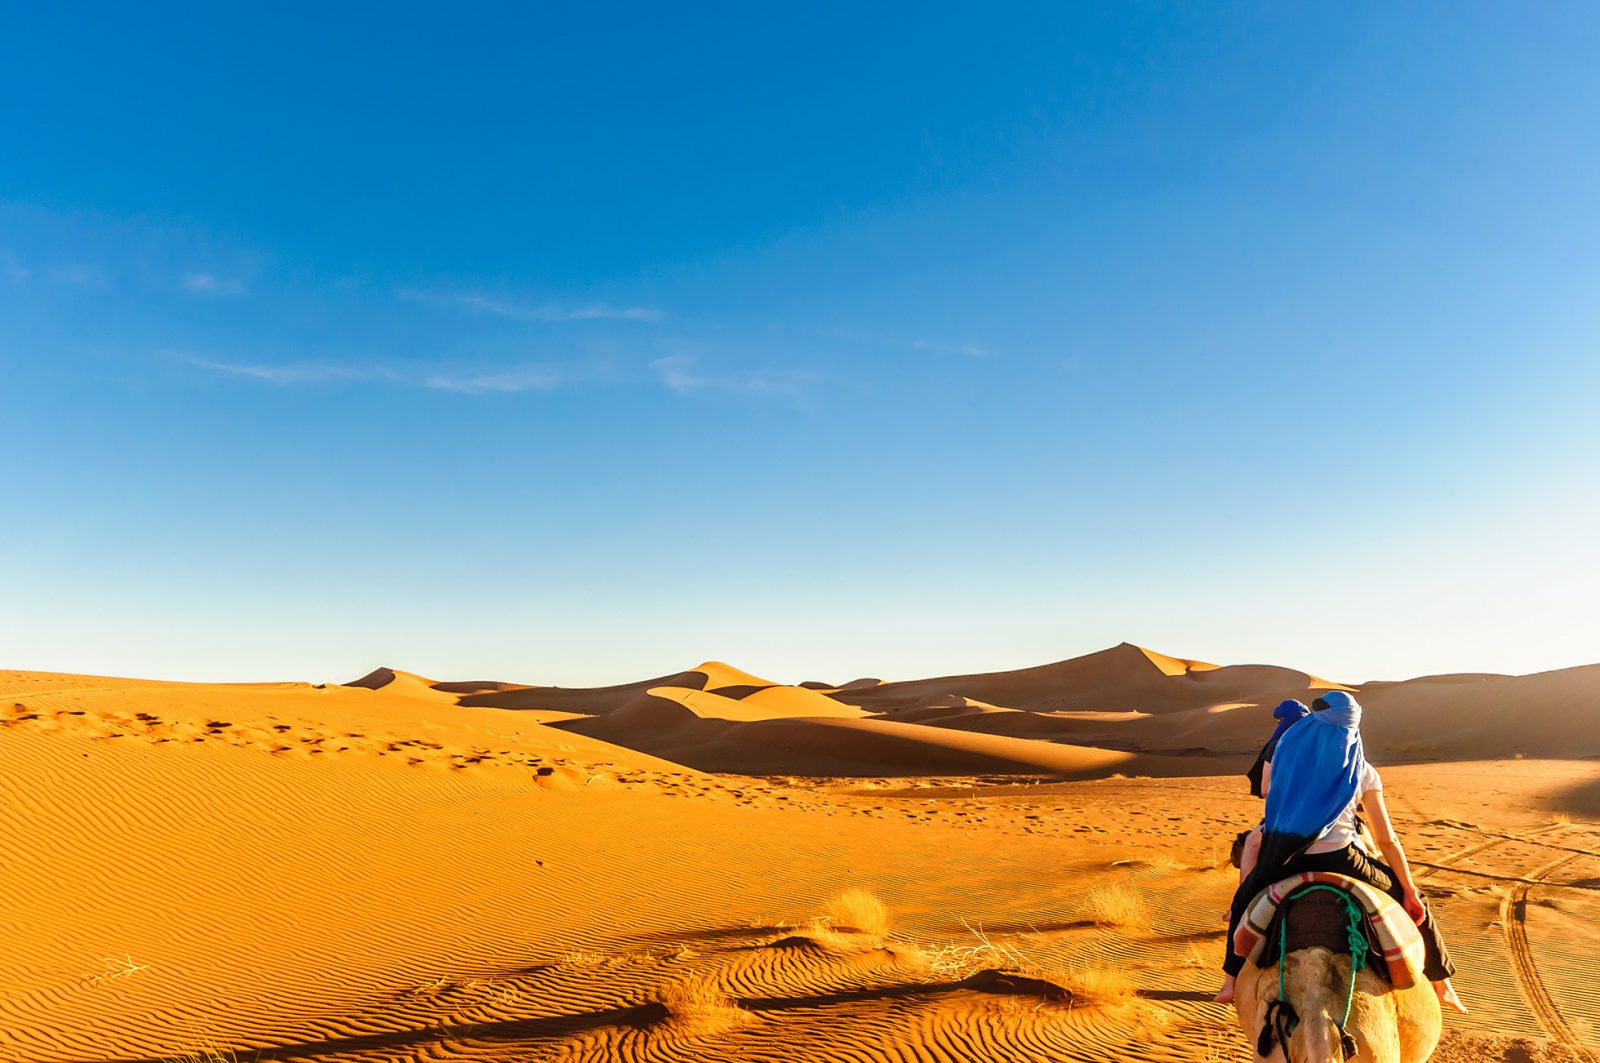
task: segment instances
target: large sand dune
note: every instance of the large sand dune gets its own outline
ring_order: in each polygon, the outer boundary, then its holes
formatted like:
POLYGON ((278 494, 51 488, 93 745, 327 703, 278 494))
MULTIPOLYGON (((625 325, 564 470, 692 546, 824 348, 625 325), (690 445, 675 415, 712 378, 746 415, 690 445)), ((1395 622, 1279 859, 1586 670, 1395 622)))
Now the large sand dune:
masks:
MULTIPOLYGON (((1600 755, 1600 741, 1584 745, 1600 717, 1600 665, 1520 677, 1475 673, 1360 685, 1340 684, 1292 669, 1265 665, 1221 666, 1183 659, 1124 643, 1110 649, 1037 668, 883 683, 875 680, 829 689, 782 685, 713 661, 664 678, 593 689, 514 686, 461 696, 462 705, 561 711, 572 714, 565 728, 710 771, 822 775, 1022 772, 1073 776, 1133 771, 1168 774, 1230 769, 1253 754, 1272 725, 1271 708, 1286 697, 1310 701, 1331 688, 1357 691, 1367 706, 1366 745, 1376 760, 1408 762, 1526 756, 1600 755), (1202 758, 1209 767, 1174 770, 1188 758, 1202 758), (1141 762, 1107 756, 1107 752, 1142 755, 1141 762), (851 726, 814 722, 828 719, 863 721, 851 726), (1071 748, 1039 749, 1040 742, 1071 748), (1028 751, 1007 744, 1022 739, 1028 751)), ((434 697, 447 685, 421 681, 434 697)))
MULTIPOLYGON (((18 1063, 474 1060, 1248 1060, 1228 1010, 1208 1003, 1232 872, 1218 861, 1231 835, 1260 813, 1234 773, 1263 734, 1275 699, 1326 685, 1292 669, 1223 669, 1120 647, 1041 670, 1082 686, 1050 694, 1041 678, 1020 673, 821 689, 775 683, 714 662, 661 678, 589 692, 491 681, 444 682, 383 668, 353 685, 175 683, 0 671, 0 1060, 18 1063)), ((1464 676, 1368 685, 1369 734, 1403 832, 1464 968, 1460 983, 1475 1012, 1452 1025, 1439 1060, 1568 1060, 1597 1045, 1600 901, 1600 764, 1595 743, 1600 666, 1526 677, 1464 676)))

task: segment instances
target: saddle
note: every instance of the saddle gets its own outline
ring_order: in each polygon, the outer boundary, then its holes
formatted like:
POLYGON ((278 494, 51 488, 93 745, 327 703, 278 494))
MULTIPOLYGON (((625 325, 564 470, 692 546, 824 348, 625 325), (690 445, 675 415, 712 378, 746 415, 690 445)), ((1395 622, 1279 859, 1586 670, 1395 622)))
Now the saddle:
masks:
MULTIPOLYGON (((1362 880, 1329 872, 1303 872, 1279 881, 1257 894, 1248 907, 1233 940, 1234 952, 1263 967, 1279 959, 1278 945, 1283 928, 1277 920, 1285 899, 1304 886, 1318 884, 1330 886, 1350 896, 1362 913, 1362 932, 1369 942, 1369 966, 1396 989, 1407 988, 1423 980, 1423 942, 1416 924, 1391 897, 1362 880), (1262 957, 1271 948, 1270 961, 1262 957)), ((1321 891, 1295 903, 1305 918, 1298 915, 1288 926, 1297 939, 1284 945, 1288 951, 1320 945, 1340 954, 1350 952, 1343 903, 1333 894, 1321 891), (1338 931, 1330 931, 1328 908, 1338 911, 1338 931), (1328 906, 1309 898, 1317 894, 1328 899, 1328 906)))
MULTIPOLYGON (((1319 946, 1336 955, 1350 955, 1352 951, 1349 935, 1349 916, 1345 904, 1334 893, 1318 890, 1289 895, 1287 901, 1278 906, 1265 930, 1265 941, 1255 961, 1260 968, 1275 966, 1283 954, 1319 946)), ((1382 950, 1371 917, 1363 909, 1359 920, 1360 930, 1366 941, 1366 955, 1378 955, 1382 950)), ((1386 964, 1373 967, 1374 973, 1386 981, 1392 980, 1386 964)))

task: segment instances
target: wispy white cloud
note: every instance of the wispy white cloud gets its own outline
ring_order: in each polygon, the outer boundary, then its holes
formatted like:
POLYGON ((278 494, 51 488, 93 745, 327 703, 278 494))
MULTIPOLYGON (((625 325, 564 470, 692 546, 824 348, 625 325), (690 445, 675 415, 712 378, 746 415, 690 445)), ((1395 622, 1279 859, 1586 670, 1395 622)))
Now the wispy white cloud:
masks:
POLYGON ((915 350, 943 354, 953 354, 977 358, 991 358, 997 356, 997 352, 991 348, 977 344, 959 344, 918 339, 910 341, 909 346, 915 350))
POLYGON ((578 306, 563 306, 551 304, 530 304, 479 293, 463 292, 435 292, 403 288, 398 294, 408 301, 429 305, 453 305, 477 312, 517 319, 547 322, 609 320, 634 321, 657 321, 666 316, 663 310, 644 306, 617 307, 602 303, 595 303, 578 306))
POLYGON ((338 381, 377 380, 402 381, 401 375, 382 367, 361 367, 324 364, 269 365, 265 364, 222 362, 200 358, 187 357, 183 360, 193 366, 224 374, 247 378, 277 385, 338 381))
POLYGON ((180 282, 184 289, 196 293, 216 295, 236 295, 243 291, 243 284, 236 280, 223 279, 209 273, 198 272, 185 275, 180 282))
MULTIPOLYGON (((548 391, 586 384, 625 385, 631 381, 628 373, 619 374, 611 363, 541 363, 486 369, 427 366, 400 367, 381 364, 302 363, 278 364, 224 360, 177 354, 177 359, 194 368, 280 387, 369 381, 403 387, 474 396, 548 391)), ((675 355, 652 360, 648 367, 659 385, 678 395, 691 396, 714 394, 757 396, 797 399, 823 378, 802 369, 712 373, 700 370, 695 355, 675 355)))
POLYGON ((796 397, 821 378, 816 374, 798 370, 791 370, 712 375, 696 371, 696 358, 686 355, 675 355, 654 360, 650 364, 664 387, 678 394, 688 396, 713 392, 796 397))
POLYGON ((561 385, 563 379, 559 371, 546 367, 528 367, 504 372, 463 375, 438 374, 427 377, 424 382, 427 388, 466 394, 507 393, 551 390, 561 385))
POLYGON ((379 364, 355 365, 327 363, 272 364, 249 362, 236 362, 185 356, 180 356, 181 360, 196 368, 279 386, 340 382, 373 381, 401 386, 469 394, 509 393, 551 390, 565 382, 560 368, 545 365, 520 367, 490 372, 460 372, 421 368, 405 370, 379 364))

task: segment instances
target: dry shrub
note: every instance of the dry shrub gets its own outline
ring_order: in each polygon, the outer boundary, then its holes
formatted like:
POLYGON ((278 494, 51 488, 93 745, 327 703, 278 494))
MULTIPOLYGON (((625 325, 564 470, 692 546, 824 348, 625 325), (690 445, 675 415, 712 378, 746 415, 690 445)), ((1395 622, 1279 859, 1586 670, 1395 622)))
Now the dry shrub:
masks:
POLYGON ((1039 961, 1008 941, 996 941, 979 928, 963 923, 973 935, 973 941, 936 947, 914 946, 903 949, 902 954, 932 980, 963 982, 1024 997, 1043 998, 1031 1011, 1056 1010, 1069 1014, 1076 1009, 1116 1009, 1140 1029, 1160 1029, 1173 1019, 1172 1013, 1141 998, 1129 974, 1114 968, 1071 967, 1047 960, 1039 961))
POLYGON ((120 958, 114 957, 101 958, 106 970, 90 976, 85 980, 90 984, 96 985, 122 978, 129 977, 149 969, 151 965, 134 963, 130 954, 120 958))
POLYGON ((568 950, 561 955, 558 961, 562 966, 583 967, 592 967, 607 964, 608 957, 600 953, 584 950, 568 950))
POLYGON ((1059 988, 1074 1007, 1114 1007, 1128 1004, 1136 1000, 1136 989, 1131 979, 1121 971, 1108 968, 1070 968, 1048 965, 1028 971, 1031 976, 1059 988))
POLYGON ((1070 1015, 1073 1011, 1095 1009, 1113 1011, 1140 1030, 1153 1031, 1164 1029, 1176 1018, 1172 1012, 1140 997, 1132 980, 1124 971, 1114 968, 1065 967, 1048 965, 1030 970, 1025 974, 1054 988, 1047 996, 1056 1001, 1055 1008, 1064 1010, 1070 1015))
POLYGON ((891 920, 888 910, 881 900, 869 891, 859 888, 850 888, 829 899, 823 907, 831 928, 863 934, 880 939, 887 935, 891 925, 891 920))
POLYGON ((720 1033, 749 1021, 750 1017, 725 990, 709 977, 694 976, 664 985, 656 997, 667 1013, 669 1026, 676 1032, 693 1036, 706 1036, 720 1033))
POLYGON ((974 936, 975 941, 971 943, 955 943, 934 947, 919 947, 905 950, 906 958, 933 980, 956 982, 962 981, 985 970, 1021 970, 1033 966, 1030 960, 1010 943, 993 941, 982 929, 963 923, 974 936))
POLYGON ((200 1043, 176 1056, 165 1058, 161 1063, 241 1063, 240 1059, 232 1049, 219 1046, 214 1041, 204 1040, 200 1043))
POLYGON ((1091 919, 1098 925, 1108 927, 1147 926, 1151 920, 1148 906, 1140 894, 1123 885, 1112 885, 1095 890, 1088 895, 1087 908, 1091 919))

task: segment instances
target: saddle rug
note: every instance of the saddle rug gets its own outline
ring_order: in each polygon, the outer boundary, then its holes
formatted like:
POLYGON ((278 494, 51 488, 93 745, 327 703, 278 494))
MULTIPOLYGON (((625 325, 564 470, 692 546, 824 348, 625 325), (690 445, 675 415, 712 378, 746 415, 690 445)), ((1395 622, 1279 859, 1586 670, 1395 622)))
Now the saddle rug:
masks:
POLYGON ((1308 884, 1324 884, 1336 887, 1351 895, 1366 916, 1392 986, 1397 989, 1410 987, 1422 980, 1424 953, 1422 937, 1416 924, 1400 905, 1384 892, 1362 880, 1331 872, 1303 872, 1279 881, 1262 891, 1251 901, 1233 939, 1234 952, 1257 964, 1268 939, 1268 931, 1283 900, 1297 889, 1308 884))

